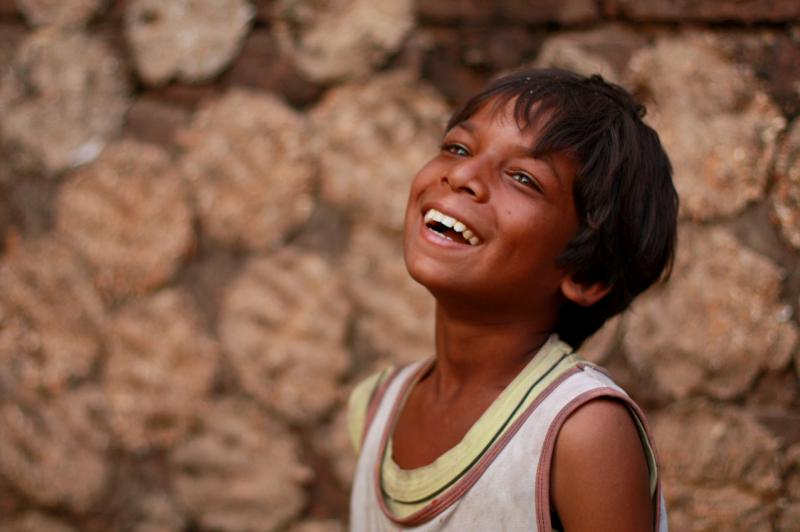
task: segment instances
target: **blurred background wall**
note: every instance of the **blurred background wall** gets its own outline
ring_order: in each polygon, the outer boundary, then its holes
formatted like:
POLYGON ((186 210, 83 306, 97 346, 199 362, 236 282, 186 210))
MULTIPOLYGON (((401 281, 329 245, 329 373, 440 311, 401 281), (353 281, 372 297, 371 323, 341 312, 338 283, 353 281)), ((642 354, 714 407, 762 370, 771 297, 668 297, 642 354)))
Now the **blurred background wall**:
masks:
POLYGON ((349 479, 354 463, 344 426, 343 404, 352 385, 376 369, 431 354, 432 305, 425 292, 407 278, 399 249, 402 214, 409 178, 434 153, 448 111, 499 71, 522 65, 561 66, 623 83, 644 100, 672 158, 682 203, 679 253, 672 282, 645 295, 627 315, 608 324, 585 348, 587 356, 604 364, 647 410, 654 425, 674 530, 800 530, 800 421, 798 327, 800 269, 800 4, 794 0, 653 0, 439 0, 0 0, 0 531, 338 531, 346 523, 349 479))

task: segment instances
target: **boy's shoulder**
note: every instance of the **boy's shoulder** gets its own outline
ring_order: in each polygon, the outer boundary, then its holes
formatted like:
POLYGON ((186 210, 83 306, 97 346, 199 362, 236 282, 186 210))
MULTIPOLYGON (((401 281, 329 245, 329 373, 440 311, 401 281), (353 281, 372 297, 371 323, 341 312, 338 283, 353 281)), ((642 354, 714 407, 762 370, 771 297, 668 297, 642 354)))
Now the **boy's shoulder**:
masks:
POLYGON ((372 374, 364 379, 354 387, 349 396, 347 410, 347 419, 348 431, 353 448, 358 455, 367 419, 367 413, 371 402, 377 391, 381 386, 395 370, 395 366, 390 366, 372 374))

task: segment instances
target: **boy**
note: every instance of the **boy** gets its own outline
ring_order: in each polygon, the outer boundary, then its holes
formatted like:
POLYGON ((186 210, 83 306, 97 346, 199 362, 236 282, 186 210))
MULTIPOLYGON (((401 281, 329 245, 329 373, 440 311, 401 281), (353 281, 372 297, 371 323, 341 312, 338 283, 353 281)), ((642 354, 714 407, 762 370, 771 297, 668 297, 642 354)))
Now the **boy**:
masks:
POLYGON ((447 125, 440 152, 413 178, 403 231, 406 269, 436 297, 436 357, 371 377, 354 390, 349 406, 351 434, 360 453, 351 500, 351 530, 524 530, 580 532, 666 530, 666 519, 650 440, 641 409, 599 369, 582 361, 572 350, 670 269, 674 253, 678 199, 671 178, 671 166, 655 132, 641 121, 645 110, 623 89, 594 76, 587 78, 560 70, 530 70, 499 78, 457 110, 447 125))

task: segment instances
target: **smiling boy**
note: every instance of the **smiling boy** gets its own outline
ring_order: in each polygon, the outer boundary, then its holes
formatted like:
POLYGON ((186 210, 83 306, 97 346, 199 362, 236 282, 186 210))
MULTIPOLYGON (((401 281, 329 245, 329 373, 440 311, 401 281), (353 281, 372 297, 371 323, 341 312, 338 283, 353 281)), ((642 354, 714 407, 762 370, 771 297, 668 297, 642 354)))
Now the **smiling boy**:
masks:
POLYGON ((667 530, 654 454, 642 411, 602 370, 583 361, 574 349, 670 269, 676 238, 677 196, 672 183, 670 163, 654 131, 641 121, 644 111, 626 91, 595 76, 588 78, 560 70, 530 70, 501 77, 455 112, 448 123, 440 152, 418 172, 412 184, 405 218, 404 251, 408 272, 436 299, 435 357, 369 378, 353 392, 350 402, 350 429, 359 457, 351 501, 351 530, 524 530, 582 532, 667 530))

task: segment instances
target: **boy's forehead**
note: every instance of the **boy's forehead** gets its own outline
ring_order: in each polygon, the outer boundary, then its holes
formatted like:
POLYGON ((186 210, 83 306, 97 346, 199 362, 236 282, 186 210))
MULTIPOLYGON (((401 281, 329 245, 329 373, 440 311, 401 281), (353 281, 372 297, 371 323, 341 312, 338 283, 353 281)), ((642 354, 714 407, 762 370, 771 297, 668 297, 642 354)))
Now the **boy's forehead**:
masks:
POLYGON ((510 97, 499 95, 486 101, 470 115, 465 117, 460 123, 453 124, 453 128, 461 127, 472 133, 477 127, 475 117, 482 116, 489 121, 497 121, 504 126, 507 121, 513 121, 522 133, 534 133, 537 138, 545 130, 557 111, 548 107, 543 107, 543 102, 539 100, 531 102, 526 102, 522 108, 518 107, 519 95, 510 97))
POLYGON ((480 105, 471 115, 467 116, 460 122, 453 125, 453 129, 459 127, 471 133, 475 133, 485 120, 489 124, 496 122, 503 126, 510 121, 515 123, 521 134, 532 134, 538 139, 555 115, 555 110, 543 106, 543 101, 526 102, 526 111, 523 115, 517 105, 519 96, 508 97, 496 96, 480 105))

